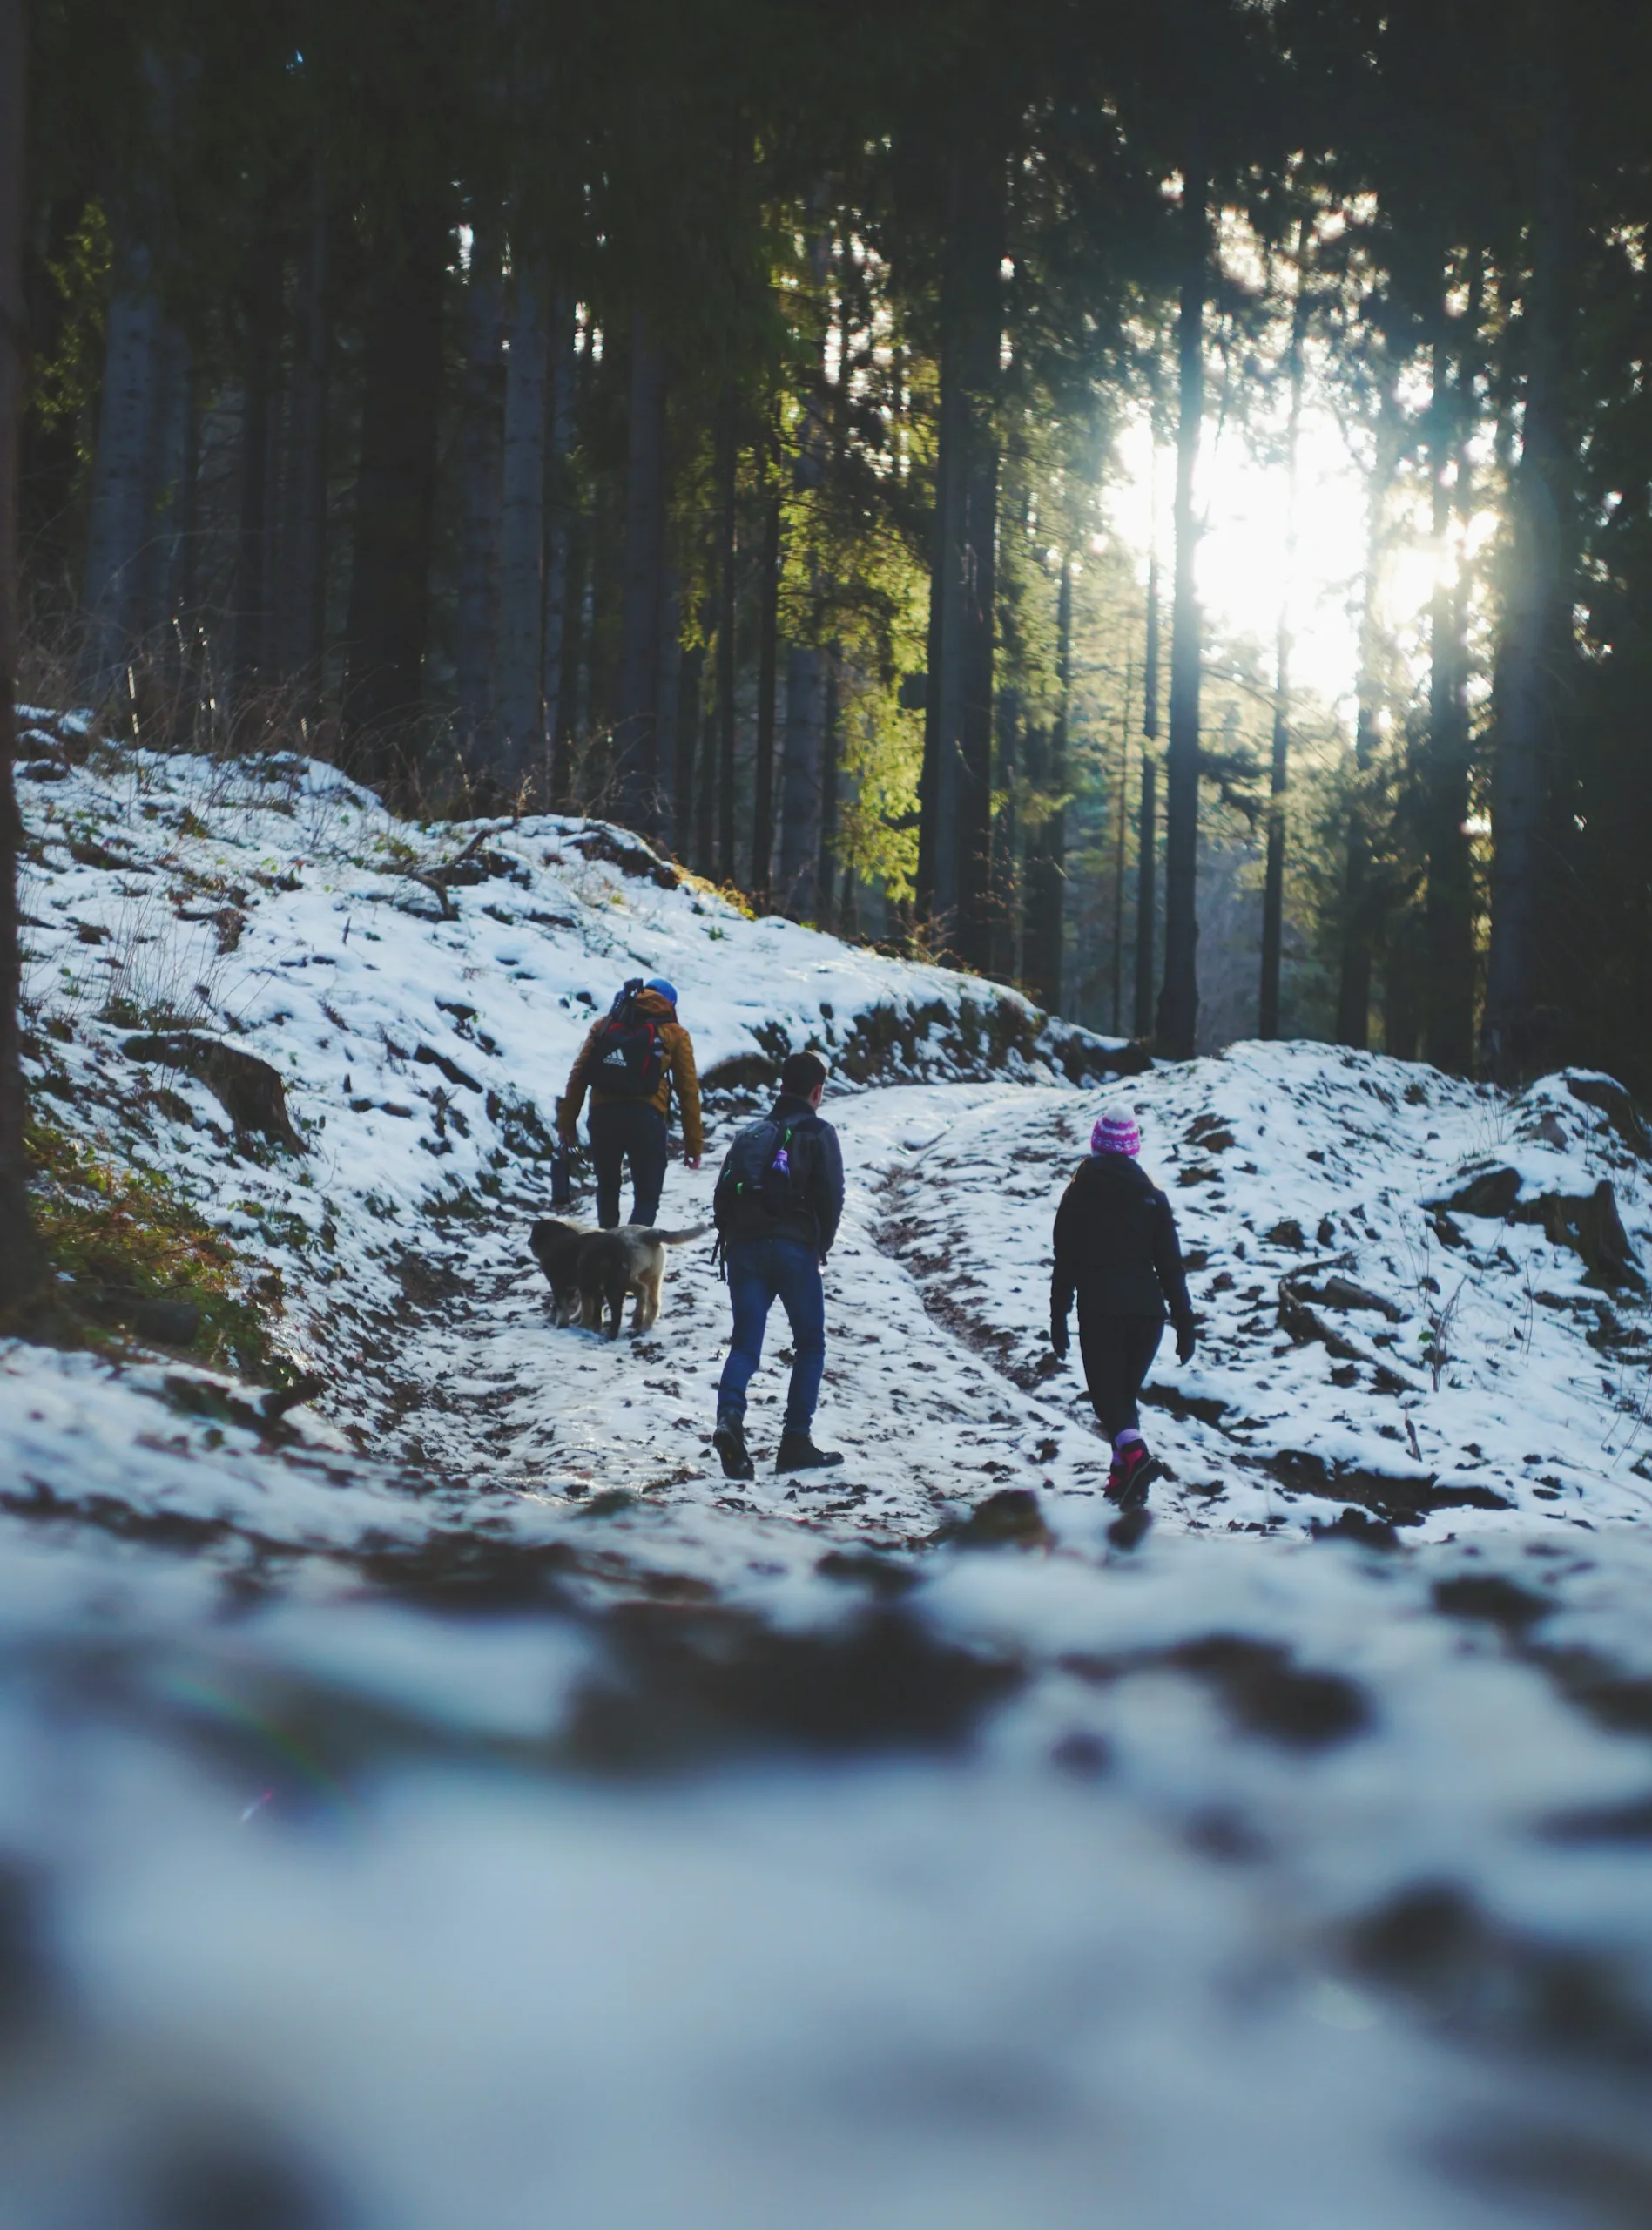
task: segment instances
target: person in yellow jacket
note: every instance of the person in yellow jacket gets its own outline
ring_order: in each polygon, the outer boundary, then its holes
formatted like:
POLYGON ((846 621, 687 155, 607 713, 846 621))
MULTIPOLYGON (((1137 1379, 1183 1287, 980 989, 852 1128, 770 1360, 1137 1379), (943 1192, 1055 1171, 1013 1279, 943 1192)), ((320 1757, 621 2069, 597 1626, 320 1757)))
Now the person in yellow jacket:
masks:
POLYGON ((565 1145, 577 1145, 578 1117, 589 1088, 590 1098, 589 1135, 596 1181, 598 1225, 609 1230, 619 1224, 619 1198, 624 1166, 629 1161, 633 1195, 630 1223, 648 1226, 657 1220, 666 1169, 668 1121, 673 1085, 678 1099, 686 1165, 691 1170, 700 1167, 704 1143, 699 1089, 691 1039, 676 1018, 677 992, 669 981, 657 978, 627 983, 607 1016, 594 1024, 572 1066, 563 1097, 557 1104, 557 1130, 565 1145))

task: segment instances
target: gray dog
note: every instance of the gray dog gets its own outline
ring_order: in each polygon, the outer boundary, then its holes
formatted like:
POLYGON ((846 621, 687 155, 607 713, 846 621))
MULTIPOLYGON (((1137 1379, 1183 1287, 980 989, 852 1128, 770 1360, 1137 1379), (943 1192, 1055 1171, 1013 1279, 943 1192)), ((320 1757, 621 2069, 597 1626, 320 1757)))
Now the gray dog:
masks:
POLYGON ((529 1234, 529 1247, 544 1274, 553 1297, 553 1322, 560 1328, 572 1323, 580 1309, 580 1292, 577 1266, 581 1247, 592 1234, 589 1228, 560 1219, 544 1218, 535 1222, 529 1234))

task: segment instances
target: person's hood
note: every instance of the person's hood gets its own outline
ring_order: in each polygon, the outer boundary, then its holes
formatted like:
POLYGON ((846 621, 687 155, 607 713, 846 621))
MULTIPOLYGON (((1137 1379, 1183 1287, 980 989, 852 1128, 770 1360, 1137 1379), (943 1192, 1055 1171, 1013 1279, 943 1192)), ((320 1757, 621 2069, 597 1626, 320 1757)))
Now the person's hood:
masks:
POLYGON ((659 993, 645 989, 634 995, 632 1004, 636 1012, 657 1021, 676 1021, 676 1008, 659 993))
POLYGON ((1075 1180, 1089 1186, 1115 1185, 1146 1190, 1154 1190, 1153 1181, 1135 1158, 1114 1152, 1089 1154, 1075 1171, 1075 1180))

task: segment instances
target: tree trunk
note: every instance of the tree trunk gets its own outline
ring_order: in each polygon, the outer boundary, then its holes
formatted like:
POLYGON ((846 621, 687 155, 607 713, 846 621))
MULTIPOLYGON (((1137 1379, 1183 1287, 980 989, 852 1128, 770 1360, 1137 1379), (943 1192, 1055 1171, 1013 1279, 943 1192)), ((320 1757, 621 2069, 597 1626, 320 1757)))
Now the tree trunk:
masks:
POLYGON ((403 778, 411 771, 422 702, 442 363, 442 309, 448 237, 446 212, 432 207, 409 213, 400 237, 384 242, 380 274, 365 311, 363 398, 353 571, 348 609, 343 722, 351 763, 370 780, 403 778))
POLYGON ((1156 880, 1157 840, 1157 767, 1156 760, 1144 747, 1142 760, 1137 848, 1136 914, 1135 961, 1134 1034, 1139 1041, 1150 1041, 1153 1032, 1156 896, 1156 880))
MULTIPOLYGON (((996 440, 988 426, 978 425, 968 475, 969 551, 964 610, 963 700, 961 707, 957 948, 962 964, 983 973, 991 968, 994 927, 992 782, 996 522, 999 461, 996 440)), ((996 371, 996 325, 995 321, 994 368, 996 371)))
POLYGON ((1150 535, 1145 632, 1141 792, 1138 813, 1136 912, 1134 959, 1134 1036, 1143 1043, 1150 1039, 1153 1029, 1155 963, 1157 763, 1145 746, 1156 741, 1160 733, 1161 605, 1158 529, 1158 425, 1155 416, 1150 535))
POLYGON ((1268 1041, 1279 1036, 1283 929, 1283 896, 1291 714, 1289 668, 1291 645, 1290 598, 1293 588, 1297 538, 1298 455, 1304 379, 1304 346, 1307 323, 1309 226, 1305 218, 1298 221, 1295 257, 1296 286, 1289 349, 1289 402, 1286 438, 1286 510, 1285 568, 1276 636, 1276 673, 1272 726, 1271 778, 1263 917, 1258 1037, 1268 1041))
POLYGON ((460 433, 462 515, 458 603, 457 694, 461 745, 478 760, 491 760, 496 748, 494 681, 497 650, 500 536, 503 477, 503 314, 500 244, 496 219, 478 213, 475 223, 466 296, 460 433))
POLYGON ((1202 634, 1196 574, 1197 530, 1194 503, 1204 401, 1203 319, 1209 265, 1208 186, 1202 153, 1197 147, 1189 159, 1183 187, 1184 263, 1178 324, 1179 394, 1174 520, 1176 543, 1167 777, 1165 966, 1156 1037, 1157 1051, 1170 1059, 1191 1058, 1196 1050, 1198 1006, 1197 903, 1202 634))
POLYGON ((22 1069, 18 868, 23 835, 15 787, 15 699, 18 646, 18 466, 24 390, 23 344, 26 328, 22 274, 26 41, 24 0, 0 0, 0 1321, 16 1316, 44 1281, 45 1263, 30 1217, 24 1138, 25 1105, 22 1069))
POLYGON ((515 294, 505 376, 502 503, 501 517, 496 710, 500 733, 496 770, 506 790, 514 794, 539 755, 543 736, 542 710, 546 390, 549 349, 547 287, 543 267, 536 260, 515 255, 515 294))
POLYGON ((737 531, 738 422, 733 389, 725 387, 719 402, 717 427, 718 541, 715 564, 718 604, 716 652, 716 753, 717 840, 714 873, 725 883, 732 883, 736 876, 735 816, 737 531))
POLYGON ((1022 767, 1029 755, 1021 690, 1012 683, 995 690, 994 713, 995 737, 994 793, 1002 801, 991 819, 991 973, 998 981, 1021 981, 1024 955, 1024 925, 1020 902, 1023 882, 1018 798, 1022 767))
POLYGON ((1123 999, 1124 886, 1128 824, 1130 724, 1130 669, 1127 659, 1125 698, 1121 722, 1116 814, 1110 1028, 1116 1037, 1122 1031, 1123 999))
POLYGON ((554 810, 567 811, 572 808, 576 754, 585 721, 581 695, 582 661, 586 652, 589 624, 591 524, 589 517, 577 509, 570 514, 567 535, 567 570, 561 639, 556 726, 553 739, 550 803, 554 810))
POLYGON ((681 653, 677 704, 674 826, 677 855, 698 866, 705 857, 701 841, 704 828, 697 814, 698 791, 705 785, 706 769, 703 747, 703 701, 705 655, 704 643, 697 643, 681 653))
POLYGON ((1395 382, 1391 379, 1383 391, 1379 409, 1373 467, 1367 490, 1365 554, 1361 598, 1354 763, 1345 858, 1337 1031, 1338 1042, 1362 1050, 1368 1047, 1373 949, 1377 928, 1369 886, 1371 858, 1371 786, 1385 697, 1380 646, 1380 593, 1388 497, 1399 459, 1401 434, 1395 382))
POLYGON ((284 267, 283 247, 272 220, 266 217, 253 243, 248 276, 240 439, 239 502, 232 604, 231 679, 238 694, 253 688, 265 672, 270 628, 270 573, 268 560, 273 487, 272 475, 273 429, 280 371, 284 267))
MULTIPOLYGON (((944 880, 950 904, 955 904, 955 772, 951 751, 942 758, 943 700, 942 673, 949 663, 958 625, 955 551, 956 520, 961 515, 962 402, 958 352, 944 337, 940 361, 935 485, 932 528, 924 699, 924 743, 920 780, 920 821, 916 890, 919 917, 933 925, 940 918, 944 880)), ((958 694, 955 687, 946 692, 946 712, 950 716, 958 694)))
POLYGON ((779 593, 781 560, 779 497, 776 493, 765 497, 759 585, 759 641, 752 856, 751 896, 760 908, 768 906, 772 875, 779 593))
POLYGON ((277 613, 278 662, 284 672, 301 678, 303 699, 312 704, 319 698, 325 633, 328 411, 331 382, 332 328, 330 287, 331 220, 325 156, 318 147, 311 156, 308 220, 300 275, 299 316, 291 389, 282 563, 277 613))
MULTIPOLYGON (((1059 801, 1050 808, 1028 846, 1022 978, 1028 995, 1049 1013, 1061 1011, 1063 991, 1065 889, 1065 808, 1059 801)), ((1056 706, 1047 748, 1040 751, 1037 771, 1039 786, 1048 798, 1059 801, 1065 795, 1072 629, 1073 575, 1071 557, 1063 557, 1057 600, 1056 706)))
POLYGON ((185 334, 175 322, 163 316, 158 337, 156 420, 147 507, 150 526, 146 547, 138 568, 137 631, 146 636, 166 630, 165 665, 173 666, 172 634, 180 611, 185 576, 184 533, 192 499, 194 386, 190 347, 185 334))
POLYGON ((693 794, 694 831, 693 863, 698 873, 709 878, 717 876, 718 718, 720 706, 720 677, 718 666, 718 594, 714 586, 706 595, 704 631, 708 645, 705 662, 710 665, 711 705, 705 705, 705 676, 702 672, 693 794))
POLYGON ((1553 1024, 1545 1009, 1541 945, 1547 860, 1543 835, 1550 790, 1550 761, 1570 650, 1569 542, 1574 461, 1568 438, 1566 385, 1570 368, 1570 313, 1566 280, 1572 234, 1572 196, 1560 26, 1552 0, 1541 7, 1534 58, 1541 114, 1530 282, 1525 306, 1526 372, 1521 451, 1513 488, 1513 534, 1497 677, 1492 809, 1494 833, 1491 931, 1483 1039, 1486 1064, 1500 1083, 1515 1084, 1544 1066, 1553 1024))
POLYGON ((792 645, 787 657, 786 735, 782 784, 778 906, 794 921, 813 920, 819 912, 818 875, 819 858, 827 686, 826 652, 813 645, 792 645))
POLYGON ((659 604, 659 635, 656 657, 656 773, 653 838, 667 853, 675 849, 678 831, 673 811, 678 773, 678 725, 683 657, 681 637, 680 580, 676 564, 668 559, 662 567, 659 604))
POLYGON ((1344 870, 1343 911, 1337 1029, 1338 1042, 1362 1051, 1368 1047, 1373 939, 1368 888, 1370 858, 1368 784, 1375 753, 1374 712, 1362 690, 1357 713, 1352 794, 1350 801, 1344 870))
POLYGON ((106 698, 122 671, 138 626, 139 559, 148 540, 148 504, 157 400, 161 315, 152 284, 150 252, 118 221, 113 282, 106 315, 102 397, 91 491, 84 597, 88 625, 84 666, 84 685, 98 703, 106 698))
POLYGON ((1449 467, 1466 473, 1466 421, 1472 406, 1467 362, 1473 334, 1464 334, 1463 356, 1454 382, 1451 372, 1443 301, 1438 304, 1429 452, 1432 488, 1432 525, 1438 560, 1431 606, 1431 689, 1426 786, 1428 873, 1426 912, 1426 936, 1425 1052, 1429 1063, 1452 1072, 1466 1073, 1473 1063, 1475 949, 1473 860, 1466 824, 1469 809, 1471 747, 1464 644, 1460 632, 1460 600, 1443 568, 1453 512, 1449 467))
POLYGON ((964 965, 985 970, 991 962, 991 787, 995 544, 999 459, 994 412, 1000 376, 1000 276, 1005 225, 1005 165, 976 134, 958 133, 953 154, 942 280, 941 402, 920 849, 920 904, 964 965))
POLYGON ((838 793, 841 753, 841 666, 839 646, 834 643, 826 653, 826 687, 821 790, 820 837, 817 879, 819 926, 829 931, 834 927, 837 911, 833 893, 835 857, 838 828, 838 793))
POLYGON ((543 724, 552 758, 547 778, 553 792, 556 783, 556 762, 563 725, 563 693, 569 591, 570 548, 575 503, 571 460, 576 432, 579 368, 575 303, 565 289, 555 296, 550 344, 550 447, 547 503, 543 684, 543 724))
POLYGON ((664 538, 664 455, 665 382, 663 355, 640 307, 632 315, 630 413, 621 652, 615 735, 616 767, 621 818, 645 836, 656 834, 659 821, 658 668, 664 538))

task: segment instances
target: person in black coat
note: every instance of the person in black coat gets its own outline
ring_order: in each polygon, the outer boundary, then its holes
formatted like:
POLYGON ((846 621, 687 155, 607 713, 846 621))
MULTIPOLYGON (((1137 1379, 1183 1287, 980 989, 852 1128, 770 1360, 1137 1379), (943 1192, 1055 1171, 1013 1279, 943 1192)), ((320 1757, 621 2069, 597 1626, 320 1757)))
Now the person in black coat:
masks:
POLYGON ((714 1444, 729 1478, 750 1480, 755 1472, 744 1428, 747 1384, 759 1364, 771 1306, 779 1299, 792 1332, 793 1359, 776 1472, 836 1467, 842 1453, 817 1447, 811 1429, 825 1368, 825 1323, 822 1271, 842 1217, 845 1188, 841 1153, 835 1131, 818 1113, 828 1073, 819 1056, 805 1051, 791 1054, 782 1066, 780 1095, 765 1119, 740 1132, 728 1150, 713 1199, 733 1318, 730 1351, 719 1379, 714 1444))
POLYGON ((1092 1152, 1068 1185, 1055 1220, 1049 1339, 1057 1359, 1068 1354, 1068 1312, 1076 1293, 1082 1356, 1089 1398, 1115 1450, 1106 1492, 1124 1504, 1144 1497, 1153 1463, 1140 1429, 1138 1397, 1159 1345, 1167 1311, 1176 1325, 1178 1359, 1186 1362, 1194 1352, 1197 1333, 1170 1203, 1139 1166, 1140 1132, 1130 1116, 1109 1114, 1097 1120, 1092 1133, 1092 1152))

